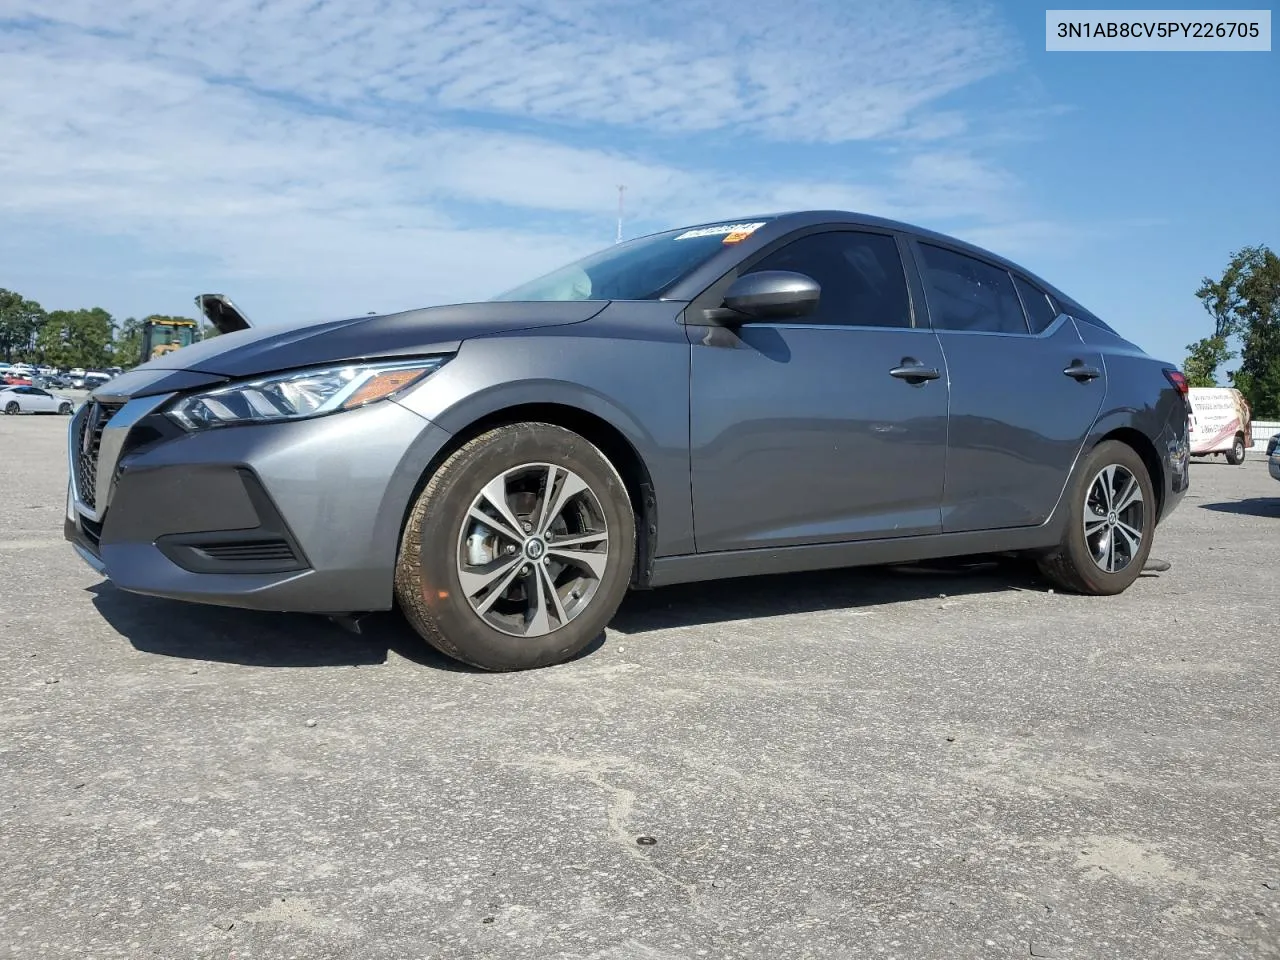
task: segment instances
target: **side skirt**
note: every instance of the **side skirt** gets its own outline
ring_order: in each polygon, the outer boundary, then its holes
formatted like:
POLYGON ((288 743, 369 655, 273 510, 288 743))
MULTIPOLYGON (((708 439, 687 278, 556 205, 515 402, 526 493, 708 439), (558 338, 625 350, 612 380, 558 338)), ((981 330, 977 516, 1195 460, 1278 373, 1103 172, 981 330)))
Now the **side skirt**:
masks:
POLYGON ((698 581, 848 567, 880 565, 976 554, 1045 550, 1056 546, 1061 539, 1063 519, 1056 514, 1039 526, 826 544, 767 548, 662 557, 655 560, 650 585, 655 587, 698 581))

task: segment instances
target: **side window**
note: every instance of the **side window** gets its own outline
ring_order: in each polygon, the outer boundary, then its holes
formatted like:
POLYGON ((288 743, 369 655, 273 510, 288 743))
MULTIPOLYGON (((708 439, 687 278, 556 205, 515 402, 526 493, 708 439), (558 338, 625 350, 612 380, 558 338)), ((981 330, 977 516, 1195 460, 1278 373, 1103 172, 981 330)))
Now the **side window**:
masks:
POLYGON ((895 240, 887 235, 847 231, 835 231, 808 235, 790 243, 767 255, 747 271, 786 270, 802 273, 817 281, 821 289, 818 308, 803 321, 818 324, 899 327, 909 327, 911 323, 910 302, 902 263, 895 240))
POLYGON ((33 387, 28 390, 29 395, 44 397, 49 397, 50 395, 47 391, 33 387))
POLYGON ((932 323, 935 329, 1026 334, 1029 328, 1010 275, 1006 270, 969 256, 925 243, 919 243, 923 259, 922 265, 932 323))
POLYGON ((1032 333, 1039 333, 1046 329, 1057 318, 1057 311, 1045 292, 1033 284, 1015 275, 1014 281, 1029 320, 1032 333))

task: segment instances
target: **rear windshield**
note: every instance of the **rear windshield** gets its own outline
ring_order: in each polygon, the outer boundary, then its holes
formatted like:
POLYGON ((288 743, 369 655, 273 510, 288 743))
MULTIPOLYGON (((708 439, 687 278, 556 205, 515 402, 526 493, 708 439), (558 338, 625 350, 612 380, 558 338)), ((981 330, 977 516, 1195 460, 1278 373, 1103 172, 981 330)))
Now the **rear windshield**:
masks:
POLYGON ((765 219, 746 222, 725 223, 667 231, 614 245, 492 298, 497 301, 652 300, 724 248, 745 238, 765 224, 765 219))

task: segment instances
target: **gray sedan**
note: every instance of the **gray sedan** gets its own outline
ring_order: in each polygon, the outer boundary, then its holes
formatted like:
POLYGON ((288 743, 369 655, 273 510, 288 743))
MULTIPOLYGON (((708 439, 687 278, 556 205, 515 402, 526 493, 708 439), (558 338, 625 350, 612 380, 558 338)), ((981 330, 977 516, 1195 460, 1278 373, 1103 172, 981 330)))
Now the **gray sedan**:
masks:
POLYGON ((71 424, 65 533, 85 560, 127 591, 207 603, 344 616, 399 607, 426 640, 451 656, 489 670, 523 669, 561 662, 585 648, 610 621, 627 590, 718 578, 1015 550, 1032 558, 1061 587, 1092 595, 1117 594, 1135 582, 1160 523, 1181 500, 1188 485, 1187 382, 1173 366, 1152 358, 1064 292, 1006 259, 955 239, 892 221, 848 213, 801 212, 682 227, 618 244, 488 301, 290 327, 252 326, 225 296, 197 298, 223 335, 153 360, 99 388, 71 424))

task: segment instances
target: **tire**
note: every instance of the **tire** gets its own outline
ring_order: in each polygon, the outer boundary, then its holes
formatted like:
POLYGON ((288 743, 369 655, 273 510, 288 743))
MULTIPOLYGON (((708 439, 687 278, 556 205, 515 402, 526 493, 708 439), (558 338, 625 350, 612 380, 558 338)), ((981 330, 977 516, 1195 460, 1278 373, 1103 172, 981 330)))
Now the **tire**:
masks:
POLYGON ((4 412, 6 415, 13 416, 19 414, 21 409, 19 403, 16 401, 11 401, 4 407, 4 412))
POLYGON ((396 599, 409 622, 428 644, 456 660, 490 671, 526 670, 560 663, 575 656, 600 635, 617 610, 629 587, 635 555, 635 518, 624 483, 610 461, 582 436, 546 423, 521 423, 495 428, 471 440, 447 458, 429 480, 412 507, 401 540, 395 580, 396 599), (544 499, 540 492, 550 477, 556 491, 573 490, 549 519, 547 540, 536 535, 544 499), (504 499, 512 519, 533 524, 532 537, 497 519, 496 499, 504 499), (569 560, 555 548, 557 540, 576 539, 581 547, 569 560), (547 591, 548 583, 557 586, 555 600, 547 591), (476 515, 492 518, 480 526, 476 515))
POLYGON ((1155 528, 1156 502, 1153 486, 1145 464, 1133 448, 1119 441, 1104 441, 1087 454, 1072 479, 1067 490, 1068 515, 1067 526, 1059 546, 1038 561, 1041 572, 1057 585, 1072 592, 1099 596, 1119 594, 1129 587, 1141 573, 1150 551, 1155 528), (1112 470, 1112 503, 1126 492, 1125 475, 1135 480, 1141 500, 1118 511, 1104 508, 1104 513, 1089 504, 1104 504, 1103 473, 1112 470), (1133 550, 1131 531, 1136 528, 1140 535, 1137 549, 1133 550), (1086 534, 1086 513, 1092 533, 1086 534), (1102 560, 1094 560, 1099 552, 1102 560))
POLYGON ((1246 450, 1244 443, 1244 439, 1242 435, 1238 435, 1234 438, 1232 449, 1225 454, 1228 463, 1232 465, 1239 465, 1245 462, 1246 450))
POLYGON ((72 414, 73 408, 71 404, 67 403, 64 403, 59 406, 58 412, 60 415, 67 416, 72 414))

